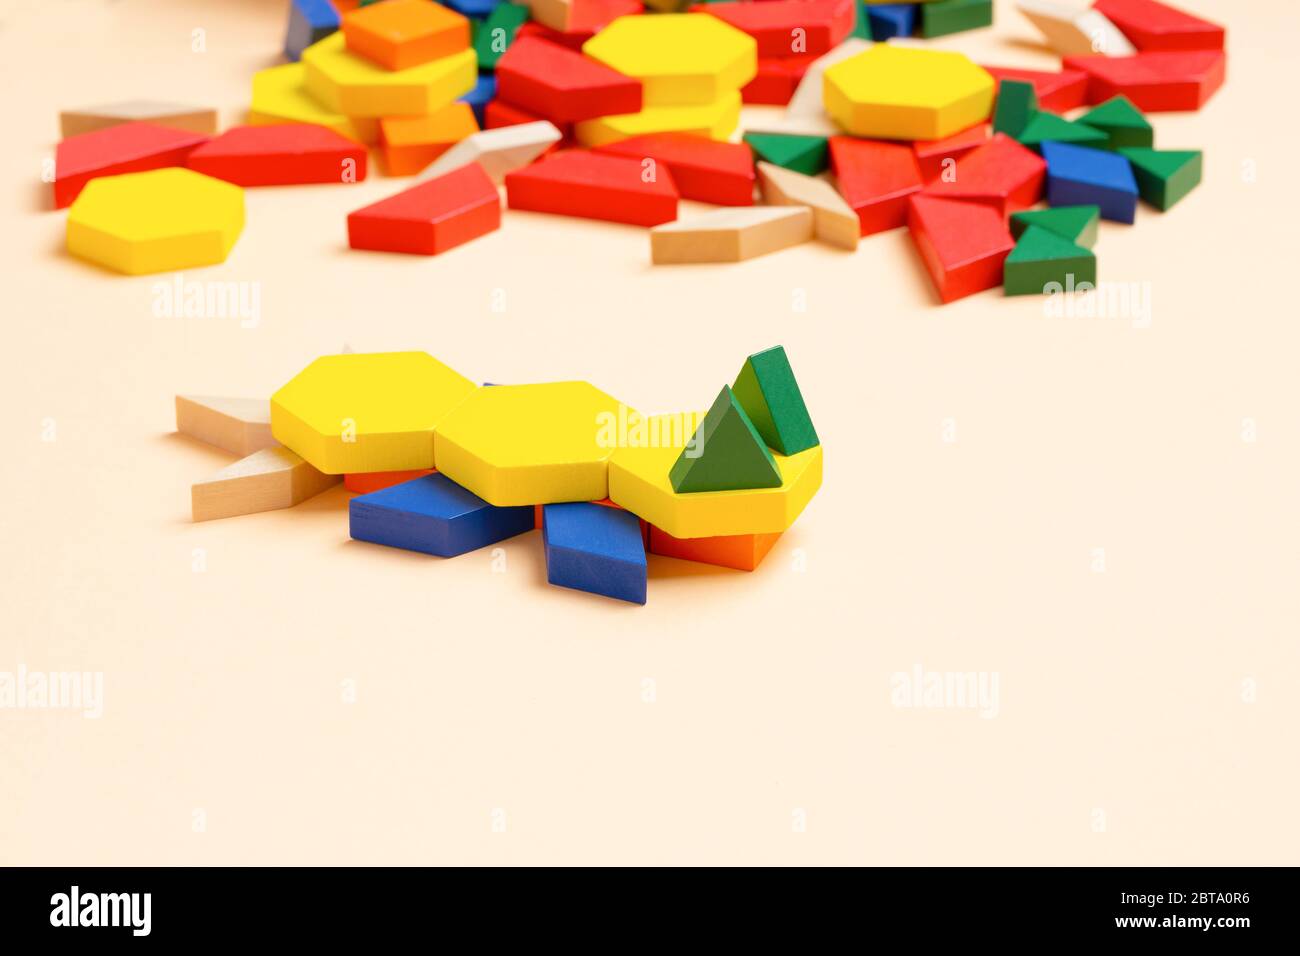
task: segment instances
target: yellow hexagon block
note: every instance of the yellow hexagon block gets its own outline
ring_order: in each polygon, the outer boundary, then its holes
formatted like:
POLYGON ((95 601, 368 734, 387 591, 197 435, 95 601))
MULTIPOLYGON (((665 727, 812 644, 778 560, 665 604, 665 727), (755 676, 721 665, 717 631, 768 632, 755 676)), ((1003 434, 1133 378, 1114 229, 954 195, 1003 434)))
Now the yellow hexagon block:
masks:
POLYGON ((341 30, 309 47, 302 54, 306 90, 328 110, 354 117, 377 117, 431 114, 473 88, 477 79, 477 58, 471 48, 407 69, 390 71, 346 49, 341 30))
POLYGON ((244 200, 242 188, 184 168, 169 168, 91 179, 69 209, 65 240, 69 253, 122 273, 135 275, 199 267, 223 262, 244 228, 244 200))
POLYGON ((583 45, 584 54, 624 74, 638 78, 643 82, 643 100, 645 107, 702 105, 713 103, 744 86, 755 76, 757 67, 757 45, 755 39, 707 13, 636 15, 617 18, 583 45))
POLYGON ((674 492, 668 474, 694 431, 694 427, 681 428, 676 422, 685 416, 653 416, 647 420, 647 432, 661 440, 638 447, 619 447, 609 462, 609 496, 613 501, 676 538, 694 538, 727 535, 779 533, 789 528, 821 486, 823 455, 821 445, 788 457, 772 452, 782 477, 782 486, 775 488, 681 494, 674 492))
POLYGON ((252 100, 248 115, 249 125, 260 125, 291 123, 306 123, 324 126, 346 137, 368 144, 378 141, 378 120, 371 118, 351 118, 341 113, 327 109, 308 93, 305 86, 306 69, 302 63, 290 63, 261 70, 254 74, 252 84, 252 100))
POLYGON ((989 118, 996 87, 992 76, 961 53, 879 43, 826 69, 823 76, 824 103, 828 113, 854 136, 888 139, 941 139, 989 118))
POLYGON ((425 352, 329 355, 317 359, 275 393, 271 400, 271 429, 273 437, 325 474, 427 469, 434 466, 434 427, 477 390, 478 386, 425 352))
POLYGON ((575 123, 575 137, 584 145, 595 146, 645 134, 667 132, 680 132, 722 140, 727 140, 739 125, 742 99, 738 91, 725 95, 715 102, 693 106, 665 106, 648 108, 636 113, 605 116, 575 123))
POLYGON ((570 501, 587 501, 607 498, 607 462, 618 441, 610 425, 629 414, 625 405, 586 382, 560 382, 539 384, 484 387, 448 415, 437 427, 434 440, 434 461, 439 471, 493 505, 509 506, 570 501))

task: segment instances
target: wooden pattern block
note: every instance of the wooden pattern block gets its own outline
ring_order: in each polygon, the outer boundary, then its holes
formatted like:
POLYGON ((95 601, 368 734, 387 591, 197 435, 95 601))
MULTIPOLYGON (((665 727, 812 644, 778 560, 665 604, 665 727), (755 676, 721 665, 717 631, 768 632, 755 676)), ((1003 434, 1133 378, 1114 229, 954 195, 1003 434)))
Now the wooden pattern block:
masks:
POLYGON ((946 198, 922 193, 910 197, 909 230, 942 302, 947 303, 1002 284, 1004 260, 1014 246, 1014 241, 1007 227, 1005 217, 996 207, 982 203, 946 198))
POLYGON ((991 26, 993 22, 993 0, 931 0, 920 5, 921 21, 920 35, 929 39, 991 26))
POLYGON ((415 469, 400 471, 349 473, 343 476, 343 482, 346 490, 355 494, 366 494, 384 489, 419 477, 437 473, 431 469, 415 469))
POLYGON ((337 32, 306 49, 302 55, 305 88, 324 108, 353 117, 372 117, 426 115, 444 106, 473 89, 477 78, 475 52, 470 48, 403 70, 389 70, 347 50, 342 32, 337 32))
POLYGON ((270 426, 270 406, 267 400, 221 397, 176 395, 175 399, 176 427, 178 432, 220 448, 241 458, 260 450, 278 444, 272 436, 270 426))
POLYGON ((1159 150, 1142 147, 1121 147, 1118 152, 1130 162, 1141 198, 1146 202, 1162 211, 1168 210, 1201 182, 1203 161, 1201 151, 1181 151, 1159 150))
POLYGON ((1128 57, 1082 56, 1065 58, 1066 68, 1082 71, 1089 76, 1088 103, 1100 103, 1122 93, 1143 112, 1186 111, 1199 110, 1223 84, 1226 76, 1226 57, 1222 50, 1191 50, 1193 51, 1145 52, 1128 57))
POLYGON ((388 70, 397 71, 415 67, 464 50, 470 45, 470 21, 459 13, 443 5, 422 0, 386 0, 350 12, 342 17, 341 29, 348 50, 388 70))
POLYGON ((64 208, 72 204, 88 182, 95 178, 179 166, 183 166, 190 152, 210 139, 205 135, 144 122, 132 122, 112 126, 64 139, 56 147, 55 176, 52 186, 55 208, 64 208))
POLYGON ((1094 253, 1043 227, 1031 225, 1025 230, 1004 262, 1004 290, 1006 295, 1046 294, 1054 287, 1058 290, 1080 288, 1084 283, 1096 287, 1097 265, 1094 253))
POLYGON ((535 526, 532 506, 500 508, 493 506, 440 474, 428 474, 353 498, 349 503, 349 534, 352 539, 448 558, 467 553, 532 530, 535 526))
POLYGON ((988 119, 993 104, 995 87, 991 76, 961 53, 877 43, 861 53, 833 65, 824 72, 826 111, 850 133, 856 136, 881 139, 941 139, 988 119))
POLYGON ((681 198, 729 206, 752 205, 755 182, 754 162, 751 149, 747 144, 721 142, 681 133, 659 133, 629 138, 599 147, 596 151, 645 161, 649 159, 669 170, 681 198))
POLYGON ((650 526, 648 551, 652 554, 743 571, 754 571, 781 537, 781 533, 732 535, 689 539, 676 538, 661 529, 650 526))
POLYGON ((984 69, 998 81, 1006 79, 1027 81, 1034 86, 1039 108, 1062 113, 1083 105, 1087 100, 1088 76, 1079 70, 1042 71, 984 65, 984 69))
POLYGON ((992 129, 994 133, 1003 133, 1017 139, 1031 119, 1039 109, 1036 93, 1033 85, 1026 81, 1003 79, 998 82, 998 92, 993 114, 992 129))
POLYGON ((797 87, 809 66, 812 58, 801 55, 780 57, 759 57, 755 78, 741 89, 742 103, 760 105, 786 105, 791 102, 797 87))
MULTIPOLYGON (((943 175, 945 171, 955 169, 955 163, 963 156, 986 143, 990 135, 990 124, 982 123, 941 140, 918 140, 913 142, 912 147, 923 181, 927 183, 943 175)), ((903 218, 907 213, 904 208, 903 218)))
POLYGON ((244 200, 242 188, 183 168, 174 167, 98 178, 88 182, 69 210, 66 227, 66 248, 72 254, 123 274, 137 275, 199 267, 224 262, 242 231, 244 222, 244 200))
POLYGON ((326 108, 305 90, 305 67, 300 63, 291 63, 261 70, 254 74, 252 82, 252 99, 247 118, 249 125, 292 123, 314 124, 324 126, 342 135, 366 144, 376 142, 378 138, 378 120, 353 117, 326 108))
POLYGON ((738 126, 741 114, 742 98, 739 91, 727 93, 711 103, 682 106, 652 106, 633 113, 615 114, 582 121, 574 125, 574 135, 580 143, 589 146, 598 146, 631 137, 655 133, 676 132, 719 140, 727 140, 738 126))
POLYGON ((644 541, 637 517, 625 511, 588 502, 547 504, 544 510, 543 537, 548 583, 638 604, 646 604, 647 565, 644 541))
POLYGON ((558 382, 528 385, 501 385, 479 389, 438 423, 434 439, 434 468, 493 505, 505 506, 572 501, 591 501, 608 497, 607 462, 617 442, 604 434, 601 424, 630 413, 625 405, 586 382, 558 382))
POLYGON ((909 196, 923 188, 924 182, 912 147, 898 143, 849 137, 832 137, 829 142, 832 168, 839 191, 858 218, 859 235, 866 236, 906 225, 909 196))
POLYGON ((473 42, 480 71, 494 71, 501 57, 514 41, 520 29, 528 20, 529 12, 526 6, 509 2, 500 2, 494 6, 474 35, 473 42))
POLYGON ((782 346, 775 346, 748 357, 732 387, 733 394, 766 444, 784 456, 795 455, 820 443, 786 353, 782 346))
POLYGON ((339 482, 339 476, 323 474, 287 448, 274 446, 259 450, 219 471, 208 479, 194 484, 191 489, 192 520, 196 522, 289 508, 309 499, 339 482))
POLYGON ((1041 146, 1048 170, 1047 200, 1052 207, 1093 204, 1098 206, 1103 219, 1132 224, 1135 218, 1138 190, 1131 164, 1127 158, 1108 151, 1054 142, 1046 142, 1041 146))
POLYGON ((865 4, 865 11, 868 18, 871 39, 880 42, 896 37, 911 37, 916 28, 918 3, 896 3, 876 4, 865 4))
POLYGON ((1019 239, 1025 230, 1032 226, 1044 228, 1081 246, 1092 248, 1096 243, 1100 219, 1100 209, 1095 205, 1079 205, 1018 212, 1010 216, 1010 226, 1013 237, 1019 239))
POLYGON ((652 260, 654 264, 675 264, 743 261, 803 243, 812 239, 814 234, 814 213, 806 207, 758 207, 720 209, 700 216, 654 227, 650 232, 652 260))
POLYGON ((60 112, 61 137, 66 138, 131 122, 148 122, 155 125, 205 135, 214 135, 217 130, 217 111, 213 109, 166 102, 148 101, 129 101, 60 112))
POLYGON ((1206 49, 1223 50, 1225 43, 1225 31, 1223 27, 1154 0, 1097 0, 1095 8, 1109 19, 1142 51, 1164 51, 1206 49))
POLYGON ((1079 116, 1078 122, 1103 132, 1107 136, 1106 148, 1116 150, 1122 147, 1152 147, 1154 143, 1154 131, 1151 125, 1137 108, 1124 95, 1118 95, 1079 116))
POLYGON ((857 248, 860 232, 860 222, 857 214, 829 182, 764 162, 758 162, 757 172, 764 201, 769 205, 804 206, 813 210, 815 235, 819 240, 841 248, 852 250, 857 248))
POLYGON ((195 149, 187 157, 186 166, 203 174, 245 187, 313 183, 345 183, 363 181, 367 174, 367 152, 364 146, 325 127, 302 124, 281 124, 234 127, 195 149))
POLYGON ((692 12, 705 13, 718 18, 755 39, 759 57, 778 57, 801 53, 820 55, 830 51, 849 36, 856 20, 856 0, 768 0, 762 3, 754 3, 747 2, 718 2, 696 5, 689 8, 692 12))
POLYGON ((1096 9, 1080 7, 1056 0, 1018 0, 1017 7, 1042 34, 1048 46, 1061 57, 1096 53, 1107 56, 1128 56, 1137 51, 1124 34, 1103 14, 1096 9))
POLYGON ((415 175, 458 143, 480 130, 470 105, 463 102, 454 102, 427 116, 385 118, 380 120, 382 152, 386 171, 391 176, 415 175))
POLYGON ((475 384, 424 352, 396 352, 392 353, 353 353, 323 356, 314 361, 271 396, 271 422, 274 438, 326 474, 434 469, 433 429, 449 412, 479 390, 475 384))
POLYGON ((818 57, 804 69, 793 94, 789 99, 786 112, 787 116, 821 116, 824 112, 824 73, 830 66, 856 55, 871 46, 867 39, 851 37, 818 57))
POLYGON ((504 177, 509 208, 648 226, 676 220, 678 194, 670 172, 660 171, 650 182, 643 179, 641 162, 624 157, 578 150, 561 150, 536 163, 509 173, 504 177))
POLYGON ((561 140, 561 131, 551 123, 543 120, 487 130, 470 135, 445 152, 421 174, 420 179, 433 179, 472 163, 478 163, 494 184, 500 184, 508 173, 526 166, 561 140))
POLYGON ((724 385, 704 418, 670 470, 669 477, 674 491, 680 494, 776 487, 781 486, 781 477, 771 454, 729 387, 724 385))
POLYGON ((746 132, 742 140, 751 148, 758 159, 790 170, 808 175, 814 175, 826 169, 828 164, 828 137, 755 132, 746 132))
POLYGON ((645 106, 687 106, 713 103, 738 91, 756 75, 757 45, 752 37, 705 13, 666 13, 658 16, 619 17, 582 46, 584 54, 625 75, 641 80, 645 106))
POLYGON ((436 255, 499 229, 501 220, 501 205, 497 187, 478 164, 471 163, 439 177, 421 182, 400 193, 348 214, 349 245, 354 249, 425 255, 436 255))
POLYGON ((496 67, 498 94, 505 101, 558 124, 573 122, 608 115, 640 112, 643 104, 641 83, 566 47, 543 40, 526 37, 516 40, 499 60, 496 67))
POLYGON ((925 194, 953 199, 973 200, 991 205, 1005 218, 1008 214, 1033 205, 1042 195, 1046 164, 1042 157, 1003 134, 995 134, 983 145, 966 154, 957 162, 951 178, 942 177, 925 187, 925 194))
POLYGON ((323 39, 339 29, 341 23, 339 12, 330 0, 289 0, 289 16, 283 48, 286 57, 292 61, 298 61, 307 47, 323 39))
POLYGON ((1105 132, 1079 121, 1070 121, 1059 115, 1044 111, 1039 111, 1034 114, 1021 132, 1016 138, 1022 145, 1039 150, 1044 142, 1061 142, 1102 149, 1108 148, 1109 137, 1105 132))
MULTIPOLYGON (((679 494, 674 491, 668 474, 689 439, 689 435, 669 441, 617 448, 609 462, 609 497, 616 503, 677 538, 695 538, 747 534, 770 534, 788 530, 821 485, 823 458, 821 445, 792 456, 773 455, 783 481, 780 487, 731 491, 679 494)), ((679 416, 651 416, 650 423, 679 416)), ((673 429, 661 428, 660 435, 673 429)))

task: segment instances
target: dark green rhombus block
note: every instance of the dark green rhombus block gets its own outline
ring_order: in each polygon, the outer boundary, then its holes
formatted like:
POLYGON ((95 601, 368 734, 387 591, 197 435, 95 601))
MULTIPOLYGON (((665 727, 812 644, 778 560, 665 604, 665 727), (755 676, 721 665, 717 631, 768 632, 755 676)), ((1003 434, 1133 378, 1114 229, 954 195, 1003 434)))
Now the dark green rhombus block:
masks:
POLYGON ((732 387, 734 394, 766 444, 787 457, 820 444, 784 348, 777 346, 749 356, 732 387))
POLYGON ((1061 288, 1076 287, 1085 282, 1096 285, 1096 257, 1092 252, 1041 226, 1029 226, 1004 262, 1004 289, 1006 295, 1044 294, 1050 284, 1057 283, 1061 288))
POLYGON ((781 487, 782 478, 774 459, 750 420, 728 386, 724 385, 717 398, 670 471, 670 482, 677 493, 688 493, 781 487))
POLYGON ((1122 147, 1117 151, 1130 161, 1138 187, 1139 194, 1144 201, 1162 211, 1169 209, 1200 183, 1202 176, 1203 155, 1201 151, 1158 150, 1138 147, 1122 147))

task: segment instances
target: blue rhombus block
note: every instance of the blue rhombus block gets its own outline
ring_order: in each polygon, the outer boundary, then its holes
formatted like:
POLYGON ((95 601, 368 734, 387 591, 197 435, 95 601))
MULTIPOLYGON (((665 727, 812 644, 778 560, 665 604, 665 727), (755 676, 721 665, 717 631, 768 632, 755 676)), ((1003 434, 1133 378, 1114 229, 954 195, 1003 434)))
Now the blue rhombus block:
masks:
POLYGON ((543 531, 548 581, 554 584, 645 605, 647 585, 647 563, 639 519, 632 513, 616 508, 584 502, 545 505, 543 515, 543 531))

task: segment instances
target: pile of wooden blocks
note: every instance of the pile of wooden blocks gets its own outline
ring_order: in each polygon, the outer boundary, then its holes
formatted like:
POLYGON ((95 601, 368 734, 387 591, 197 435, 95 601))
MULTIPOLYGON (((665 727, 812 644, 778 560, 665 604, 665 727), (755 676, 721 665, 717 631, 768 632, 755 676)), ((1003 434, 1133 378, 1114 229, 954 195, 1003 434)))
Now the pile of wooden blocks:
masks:
POLYGON ((786 354, 780 346, 749 356, 732 385, 724 385, 707 412, 645 416, 584 381, 522 385, 476 384, 424 352, 330 355, 316 359, 266 401, 186 396, 176 397, 177 430, 242 457, 192 489, 192 515, 195 522, 291 507, 341 482, 355 495, 349 504, 351 538, 449 558, 540 528, 550 583, 642 604, 646 602, 647 552, 741 570, 753 570, 808 504, 822 483, 822 449, 786 354))

